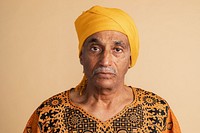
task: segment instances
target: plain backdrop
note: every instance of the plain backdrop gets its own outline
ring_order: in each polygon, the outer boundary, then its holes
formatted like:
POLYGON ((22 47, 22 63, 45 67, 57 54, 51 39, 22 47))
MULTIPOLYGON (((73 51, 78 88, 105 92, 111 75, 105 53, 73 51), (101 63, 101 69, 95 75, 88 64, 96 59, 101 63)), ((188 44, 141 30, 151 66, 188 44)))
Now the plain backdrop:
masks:
POLYGON ((23 130, 28 119, 35 109, 46 99, 58 93, 76 86, 82 78, 82 67, 79 62, 78 53, 78 41, 74 26, 75 19, 85 10, 95 5, 120 8, 128 13, 134 20, 137 26, 140 37, 140 54, 136 66, 130 69, 126 77, 126 84, 130 85, 154 92, 167 100, 178 119, 183 133, 198 133, 200 124, 200 95, 200 43, 200 0, 0 0, 0 116, 0 133, 21 133, 23 130))

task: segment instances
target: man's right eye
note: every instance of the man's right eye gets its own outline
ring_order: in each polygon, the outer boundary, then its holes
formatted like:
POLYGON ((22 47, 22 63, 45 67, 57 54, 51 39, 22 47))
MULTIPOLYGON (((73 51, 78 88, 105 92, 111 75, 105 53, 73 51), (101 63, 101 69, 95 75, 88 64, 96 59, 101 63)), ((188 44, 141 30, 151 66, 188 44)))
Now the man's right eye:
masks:
POLYGON ((90 48, 91 51, 96 52, 100 52, 102 50, 99 48, 100 47, 94 46, 90 48))

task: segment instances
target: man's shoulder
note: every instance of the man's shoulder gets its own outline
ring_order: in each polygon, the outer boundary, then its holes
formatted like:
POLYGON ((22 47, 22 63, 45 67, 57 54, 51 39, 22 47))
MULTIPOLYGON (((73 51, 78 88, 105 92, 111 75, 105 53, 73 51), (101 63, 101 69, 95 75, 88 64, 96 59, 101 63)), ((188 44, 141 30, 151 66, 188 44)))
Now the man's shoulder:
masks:
POLYGON ((144 105, 150 106, 154 106, 155 108, 155 105, 169 107, 169 106, 166 100, 157 94, 156 94, 153 92, 149 91, 139 88, 135 88, 135 90, 137 102, 142 103, 144 105))
POLYGON ((69 101, 69 99, 68 92, 71 90, 67 90, 65 91, 64 91, 54 95, 47 99, 43 102, 42 103, 37 109, 37 111, 38 113, 44 111, 50 110, 54 109, 53 110, 61 108, 67 105, 69 101))

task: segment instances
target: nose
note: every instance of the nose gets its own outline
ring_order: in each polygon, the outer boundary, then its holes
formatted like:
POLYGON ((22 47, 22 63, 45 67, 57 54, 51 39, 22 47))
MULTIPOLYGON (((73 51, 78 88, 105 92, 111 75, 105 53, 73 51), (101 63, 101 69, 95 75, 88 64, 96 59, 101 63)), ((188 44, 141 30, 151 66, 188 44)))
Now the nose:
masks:
POLYGON ((100 65, 105 66, 110 66, 112 64, 113 58, 112 60, 112 55, 110 51, 103 51, 101 56, 100 59, 100 65))

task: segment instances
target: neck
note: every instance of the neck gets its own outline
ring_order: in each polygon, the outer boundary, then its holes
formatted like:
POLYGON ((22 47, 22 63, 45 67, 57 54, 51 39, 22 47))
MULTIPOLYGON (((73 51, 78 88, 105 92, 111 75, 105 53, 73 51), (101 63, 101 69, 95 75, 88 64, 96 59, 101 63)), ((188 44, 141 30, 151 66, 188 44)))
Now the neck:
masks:
POLYGON ((115 115, 123 109, 126 105, 131 103, 133 101, 134 97, 134 96, 131 89, 128 87, 123 85, 119 87, 119 86, 115 88, 103 88, 95 87, 93 88, 89 85, 87 85, 82 94, 83 95, 79 95, 80 93, 72 91, 71 96, 70 96, 73 103, 81 107, 87 112, 91 114, 93 116, 103 121, 107 120, 115 115))
POLYGON ((119 91, 110 89, 109 88, 105 89, 101 88, 102 89, 98 89, 90 92, 87 94, 92 97, 91 98, 97 102, 101 102, 109 104, 113 102, 111 101, 113 101, 120 96, 119 93, 120 95, 119 91))
POLYGON ((120 99, 127 97, 129 97, 128 95, 132 93, 129 93, 131 89, 124 85, 122 85, 112 88, 108 88, 96 87, 88 85, 87 86, 83 94, 83 96, 85 100, 85 102, 90 102, 92 101, 96 103, 108 104, 109 105, 113 103, 117 103, 120 99))

